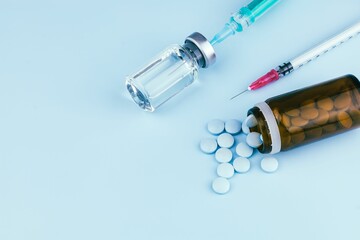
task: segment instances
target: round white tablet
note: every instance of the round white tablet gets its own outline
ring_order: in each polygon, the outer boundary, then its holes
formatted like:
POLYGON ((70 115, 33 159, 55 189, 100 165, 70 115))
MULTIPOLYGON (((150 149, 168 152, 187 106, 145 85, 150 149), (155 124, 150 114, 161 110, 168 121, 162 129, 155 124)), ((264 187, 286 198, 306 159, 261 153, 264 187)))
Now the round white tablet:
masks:
POLYGON ((213 181, 212 186, 213 191, 218 194, 226 194, 230 189, 230 183, 226 178, 218 177, 213 181))
POLYGON ((235 119, 232 119, 225 122, 225 131, 229 133, 234 135, 240 133, 241 131, 242 126, 241 122, 235 119))
POLYGON ((245 134, 249 134, 250 133, 250 129, 247 125, 245 121, 242 123, 242 132, 245 134))
POLYGON ((223 163, 227 163, 231 161, 233 156, 232 152, 230 152, 232 151, 226 148, 220 148, 216 151, 215 156, 215 158, 218 162, 223 163))
POLYGON ((252 115, 250 115, 246 118, 244 122, 245 122, 248 127, 251 128, 257 126, 257 124, 258 124, 256 119, 254 115, 250 114, 252 115))
POLYGON ((246 142, 242 142, 237 145, 236 150, 237 155, 240 155, 238 156, 248 158, 252 156, 253 152, 253 148, 252 148, 245 143, 246 142))
POLYGON ((276 158, 272 157, 266 157, 268 158, 264 158, 261 162, 261 166, 262 170, 268 173, 272 173, 276 171, 278 168, 278 160, 276 158))
POLYGON ((236 172, 240 173, 244 173, 248 172, 251 166, 249 159, 241 157, 237 157, 233 162, 233 166, 236 172))
POLYGON ((235 141, 233 136, 231 134, 227 133, 223 133, 219 135, 217 139, 217 142, 220 147, 226 148, 230 148, 234 145, 234 141, 235 141))
POLYGON ((253 148, 257 148, 261 146, 262 144, 261 137, 260 139, 261 135, 262 134, 260 134, 256 132, 252 132, 248 134, 246 138, 246 141, 249 146, 253 148))
POLYGON ((219 177, 227 178, 228 179, 232 177, 233 177, 234 173, 234 168, 232 164, 228 163, 221 163, 223 164, 219 164, 217 168, 217 173, 219 177))
POLYGON ((217 119, 215 119, 208 122, 207 127, 208 131, 212 134, 217 135, 223 132, 225 127, 225 123, 221 120, 217 119))
POLYGON ((218 146, 217 141, 215 139, 209 138, 205 138, 200 141, 200 149, 205 153, 209 154, 213 153, 217 150, 218 146))

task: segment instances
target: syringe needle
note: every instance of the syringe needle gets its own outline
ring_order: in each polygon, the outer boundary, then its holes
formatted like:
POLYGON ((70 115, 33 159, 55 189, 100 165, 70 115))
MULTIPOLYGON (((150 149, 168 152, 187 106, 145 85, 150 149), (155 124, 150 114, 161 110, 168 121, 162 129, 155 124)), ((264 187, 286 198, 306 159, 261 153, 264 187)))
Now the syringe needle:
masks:
POLYGON ((248 91, 252 91, 260 88, 266 85, 279 79, 280 77, 278 73, 275 69, 272 69, 272 70, 252 83, 249 85, 247 89, 239 93, 230 99, 231 100, 232 100, 237 97, 248 91))
POLYGON ((324 42, 294 59, 281 65, 265 74, 249 85, 248 89, 236 95, 231 100, 239 96, 247 91, 252 91, 263 87, 286 76, 292 72, 298 69, 306 64, 323 55, 345 42, 360 34, 360 22, 359 22, 329 40, 324 42))
POLYGON ((250 90, 248 89, 247 89, 243 91, 234 96, 230 99, 230 101, 236 98, 246 92, 250 90))

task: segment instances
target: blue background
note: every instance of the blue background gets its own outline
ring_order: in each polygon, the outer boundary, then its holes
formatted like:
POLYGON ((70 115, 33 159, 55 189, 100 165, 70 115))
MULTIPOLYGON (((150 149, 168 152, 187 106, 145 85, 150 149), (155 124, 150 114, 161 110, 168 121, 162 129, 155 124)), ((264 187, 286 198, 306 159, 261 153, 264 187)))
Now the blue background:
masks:
POLYGON ((124 89, 124 77, 136 70, 169 44, 182 43, 185 37, 197 30, 209 38, 220 29, 232 13, 248 1, 185 0, 181 1, 140 0, 126 1, 105 0, 101 1, 48 1, 0 0, 0 240, 113 239, 252 239, 360 239, 360 160, 359 155, 360 131, 356 130, 287 152, 277 154, 280 163, 279 172, 265 175, 259 168, 260 153, 253 158, 250 173, 233 177, 231 193, 223 196, 215 195, 209 186, 215 177, 216 163, 212 156, 203 155, 198 148, 199 139, 208 135, 205 129, 206 122, 213 118, 244 118, 247 111, 256 103, 276 95, 350 73, 360 77, 360 38, 356 38, 279 82, 230 102, 229 98, 263 73, 340 31, 359 20, 360 1, 355 0, 333 1, 283 1, 246 32, 239 34, 216 47, 219 62, 211 68, 200 72, 200 81, 163 106, 155 113, 144 113, 132 103, 124 89))

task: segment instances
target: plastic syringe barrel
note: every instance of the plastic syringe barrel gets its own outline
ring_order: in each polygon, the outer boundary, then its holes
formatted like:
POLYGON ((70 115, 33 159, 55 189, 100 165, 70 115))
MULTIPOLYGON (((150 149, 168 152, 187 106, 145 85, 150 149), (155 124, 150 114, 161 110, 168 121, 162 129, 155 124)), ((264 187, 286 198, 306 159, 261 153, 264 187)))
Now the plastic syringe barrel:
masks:
POLYGON ((241 8, 238 12, 233 15, 230 20, 231 22, 235 22, 240 26, 235 30, 239 32, 251 25, 262 16, 276 4, 280 1, 278 0, 254 0, 246 6, 241 8))
POLYGON ((219 43, 223 41, 237 32, 241 32, 252 24, 269 10, 277 3, 281 0, 254 0, 246 6, 241 8, 240 10, 232 15, 229 22, 225 24, 225 27, 221 31, 217 33, 211 41, 211 44, 214 45, 219 43))
POLYGON ((263 15, 273 6, 280 1, 278 0, 255 0, 247 6, 249 10, 250 9, 255 20, 259 18, 263 15))

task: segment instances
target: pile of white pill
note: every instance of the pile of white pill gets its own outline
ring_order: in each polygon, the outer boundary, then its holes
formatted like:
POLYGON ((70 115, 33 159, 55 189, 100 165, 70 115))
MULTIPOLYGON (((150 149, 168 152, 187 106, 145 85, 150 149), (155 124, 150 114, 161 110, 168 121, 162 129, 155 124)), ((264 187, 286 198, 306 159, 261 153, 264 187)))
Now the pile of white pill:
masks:
MULTIPOLYGON (((212 137, 205 138, 200 141, 200 149, 207 154, 214 154, 215 159, 218 163, 216 171, 218 177, 212 182, 212 188, 216 194, 227 194, 230 190, 230 184, 229 179, 233 177, 236 173, 243 174, 248 172, 251 167, 251 163, 249 159, 253 154, 255 149, 256 149, 262 145, 262 137, 260 133, 254 132, 250 132, 250 128, 256 127, 257 122, 254 116, 250 114, 243 122, 233 119, 225 122, 218 119, 211 120, 207 125, 208 132, 212 134, 212 137), (242 131, 246 136, 246 140, 237 143, 235 136, 240 134, 242 131)), ((276 171, 278 167, 278 162, 276 158, 272 157, 264 157, 261 162, 261 169, 267 173, 272 173, 276 171)))

